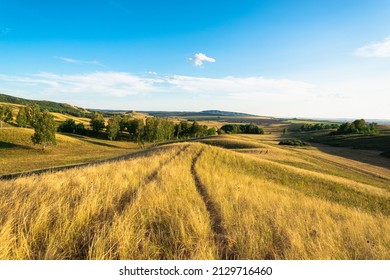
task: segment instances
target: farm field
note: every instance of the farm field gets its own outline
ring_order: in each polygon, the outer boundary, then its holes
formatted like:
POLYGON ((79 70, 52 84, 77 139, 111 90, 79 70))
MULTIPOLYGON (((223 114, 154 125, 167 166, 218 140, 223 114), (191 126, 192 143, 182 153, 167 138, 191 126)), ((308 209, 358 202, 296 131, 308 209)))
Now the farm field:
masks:
POLYGON ((16 179, 0 181, 0 259, 390 259, 390 172, 387 168, 326 153, 315 147, 293 147, 279 146, 274 134, 257 136, 241 135, 224 135, 188 142, 159 146, 125 160, 45 174, 27 176, 16 179))

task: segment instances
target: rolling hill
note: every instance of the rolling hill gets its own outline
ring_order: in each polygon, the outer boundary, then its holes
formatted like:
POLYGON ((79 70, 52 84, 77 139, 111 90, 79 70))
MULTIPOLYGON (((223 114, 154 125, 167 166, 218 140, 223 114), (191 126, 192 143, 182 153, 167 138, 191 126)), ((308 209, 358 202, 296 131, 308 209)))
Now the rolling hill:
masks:
POLYGON ((364 164, 330 155, 311 147, 305 148, 280 147, 270 138, 263 136, 225 135, 192 142, 187 142, 160 146, 129 159, 57 172, 0 181, 0 259, 390 259, 390 169, 364 164))
POLYGON ((26 99, 3 94, 0 93, 0 103, 8 103, 22 105, 30 105, 39 104, 40 108, 48 110, 50 112, 55 112, 59 113, 66 114, 78 117, 89 117, 91 112, 85 109, 81 108, 71 105, 63 103, 59 103, 50 101, 32 100, 26 99))

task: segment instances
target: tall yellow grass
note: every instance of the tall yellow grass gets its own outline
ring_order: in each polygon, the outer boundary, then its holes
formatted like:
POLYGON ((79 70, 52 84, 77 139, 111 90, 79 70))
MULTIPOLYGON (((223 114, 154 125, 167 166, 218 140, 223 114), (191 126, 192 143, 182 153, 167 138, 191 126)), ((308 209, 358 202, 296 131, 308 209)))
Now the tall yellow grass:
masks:
POLYGON ((390 239, 389 198, 383 189, 379 190, 367 183, 355 185, 345 178, 338 179, 333 175, 320 175, 312 171, 301 172, 299 168, 286 168, 283 164, 197 143, 184 143, 159 147, 144 155, 125 160, 50 174, 35 175, 8 181, 0 181, 0 259, 215 259, 219 258, 254 259, 390 259, 390 239), (224 230, 218 231, 215 220, 219 220, 224 230), (217 239, 227 240, 226 249, 217 239), (199 187, 204 188, 207 196, 199 191, 199 187), (221 254, 221 250, 228 250, 226 255, 221 254))

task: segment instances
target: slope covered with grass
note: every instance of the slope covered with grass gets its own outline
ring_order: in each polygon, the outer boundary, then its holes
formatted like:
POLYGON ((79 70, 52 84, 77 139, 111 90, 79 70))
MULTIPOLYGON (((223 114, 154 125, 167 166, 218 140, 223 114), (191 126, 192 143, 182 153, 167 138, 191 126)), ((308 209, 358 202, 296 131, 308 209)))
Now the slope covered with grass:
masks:
POLYGON ((139 150, 138 145, 132 142, 116 142, 76 135, 72 135, 56 134, 57 145, 48 147, 45 151, 42 151, 39 146, 34 146, 31 141, 31 137, 34 133, 33 129, 26 128, 6 127, 0 130, 0 174, 5 174, 64 165, 86 162, 98 159, 113 157, 139 150))
MULTIPOLYGON (((274 150, 280 159, 284 151, 299 162, 307 160, 309 155, 268 145, 269 153, 243 153, 198 143, 182 143, 158 147, 142 155, 126 160, 48 174, 36 175, 9 181, 0 181, 0 259, 390 259, 390 191, 383 178, 372 179, 376 184, 359 182, 355 183, 352 179, 276 162, 271 158, 274 150)), ((362 179, 370 176, 360 174, 362 179)))
POLYGON ((82 108, 63 103, 59 103, 50 101, 40 100, 30 100, 3 94, 0 93, 0 102, 5 103, 9 103, 19 105, 33 105, 38 104, 41 109, 47 110, 51 112, 56 112, 70 115, 79 117, 82 116, 89 116, 90 112, 82 108))

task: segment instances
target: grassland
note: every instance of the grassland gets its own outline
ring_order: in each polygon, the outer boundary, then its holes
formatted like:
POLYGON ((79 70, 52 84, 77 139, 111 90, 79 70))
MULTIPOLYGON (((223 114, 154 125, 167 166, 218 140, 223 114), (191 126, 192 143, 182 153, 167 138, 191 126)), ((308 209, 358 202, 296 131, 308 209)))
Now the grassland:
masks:
POLYGON ((390 259, 390 173, 388 169, 364 163, 357 165, 355 161, 326 154, 313 147, 305 148, 280 147, 271 135, 249 136, 233 135, 202 139, 200 143, 183 143, 161 146, 130 159, 53 173, 29 176, 7 181, 0 181, 0 259, 390 259))
POLYGON ((113 157, 136 151, 140 149, 137 144, 130 142, 116 142, 82 136, 74 135, 57 134, 57 145, 48 147, 44 152, 39 146, 34 146, 30 140, 34 130, 26 128, 18 128, 10 126, 0 129, 0 174, 5 174, 32 170, 56 166, 73 164, 86 162, 113 157))

